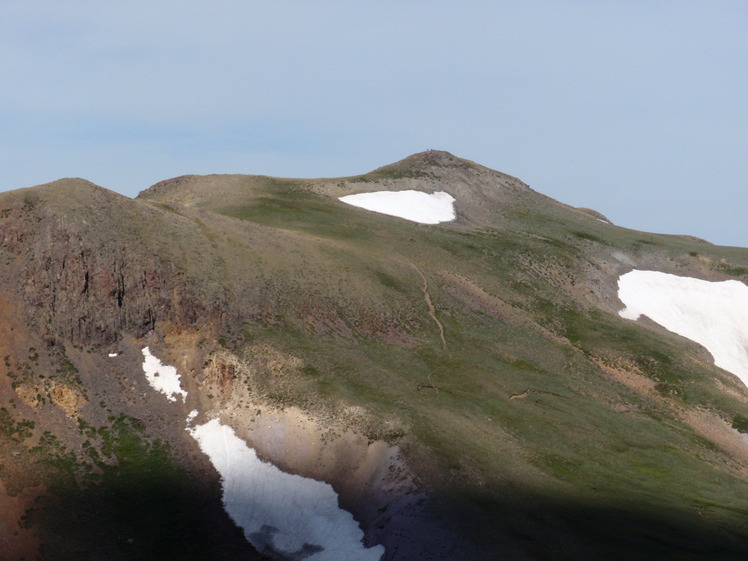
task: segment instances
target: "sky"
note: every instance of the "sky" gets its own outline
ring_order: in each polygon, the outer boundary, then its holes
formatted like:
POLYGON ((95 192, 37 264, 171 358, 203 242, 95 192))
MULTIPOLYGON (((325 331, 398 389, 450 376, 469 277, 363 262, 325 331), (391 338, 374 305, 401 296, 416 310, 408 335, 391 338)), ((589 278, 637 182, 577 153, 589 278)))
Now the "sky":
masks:
POLYGON ((573 206, 592 207, 620 226, 653 232, 694 235, 718 244, 748 247, 748 23, 748 3, 744 0, 669 0, 377 1, 123 0, 119 2, 0 0, 0 191, 41 184, 63 177, 81 177, 130 197, 160 180, 186 174, 239 173, 294 177, 336 177, 363 173, 426 149, 441 149, 520 178, 535 190, 573 206))

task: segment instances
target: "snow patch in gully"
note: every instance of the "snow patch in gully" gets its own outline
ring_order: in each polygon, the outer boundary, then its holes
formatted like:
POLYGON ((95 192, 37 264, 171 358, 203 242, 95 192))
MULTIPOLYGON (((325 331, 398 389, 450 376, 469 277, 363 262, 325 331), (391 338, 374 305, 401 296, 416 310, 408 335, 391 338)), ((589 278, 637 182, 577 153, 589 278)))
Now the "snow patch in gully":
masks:
MULTIPOLYGON (((259 551, 281 560, 332 561, 379 561, 385 550, 381 545, 366 549, 361 542, 365 535, 351 514, 338 506, 338 496, 329 484, 283 472, 275 466, 259 459, 255 451, 236 435, 233 429, 216 419, 194 427, 190 426, 199 413, 193 409, 186 418, 186 428, 221 476, 224 508, 229 515, 244 531, 245 537, 259 551)), ((151 386, 175 402, 175 395, 181 395, 184 402, 188 394, 181 389, 175 367, 163 365, 147 348, 142 349, 145 357, 143 370, 151 386)))

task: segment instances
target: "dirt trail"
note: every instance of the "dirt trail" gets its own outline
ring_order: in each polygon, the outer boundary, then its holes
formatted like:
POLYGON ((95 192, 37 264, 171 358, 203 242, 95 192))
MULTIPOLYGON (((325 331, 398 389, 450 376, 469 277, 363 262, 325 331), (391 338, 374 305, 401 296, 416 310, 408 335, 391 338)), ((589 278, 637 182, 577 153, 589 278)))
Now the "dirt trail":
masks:
POLYGON ((439 328, 440 336, 444 350, 447 351, 447 346, 445 338, 443 326, 436 316, 435 308, 432 302, 430 294, 428 290, 428 285, 427 280, 421 271, 415 264, 411 263, 411 264, 421 277, 423 281, 423 285, 421 288, 429 311, 429 315, 439 328))

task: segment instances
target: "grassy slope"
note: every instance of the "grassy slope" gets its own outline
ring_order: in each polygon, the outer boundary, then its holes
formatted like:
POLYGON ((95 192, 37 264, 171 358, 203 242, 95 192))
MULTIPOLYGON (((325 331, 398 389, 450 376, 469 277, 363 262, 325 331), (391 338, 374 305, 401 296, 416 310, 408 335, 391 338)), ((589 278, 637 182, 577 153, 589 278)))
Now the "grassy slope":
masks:
MULTIPOLYGON (((748 418, 746 391, 734 378, 713 366, 698 347, 662 330, 641 327, 616 316, 615 278, 633 265, 716 279, 748 273, 748 252, 735 248, 720 248, 682 237, 647 234, 610 226, 520 187, 517 181, 473 164, 427 159, 399 163, 356 178, 311 181, 223 176, 186 178, 120 207, 106 199, 111 230, 97 240, 122 237, 131 252, 144 247, 177 263, 187 279, 215 301, 226 298, 228 309, 215 337, 241 355, 248 345, 267 343, 303 360, 306 366, 292 379, 267 378, 267 391, 277 402, 309 408, 359 404, 384 423, 369 427, 370 435, 401 444, 423 485, 449 505, 449 516, 465 521, 466 530, 513 558, 614 558, 732 559, 748 550, 745 529, 748 504, 744 486, 748 462, 698 432, 683 412, 698 411, 728 424, 748 418), (381 188, 459 189, 466 206, 457 223, 441 226, 423 226, 349 207, 334 199, 341 192, 381 188), (424 297, 424 282, 445 334, 445 349, 424 297)), ((138 437, 131 424, 110 451, 124 467, 156 465, 158 474, 172 475, 180 469, 165 460, 153 436, 138 437)), ((85 193, 51 202, 49 191, 38 199, 93 220, 103 205, 85 193)), ((103 470, 101 482, 114 494, 132 473, 103 470)), ((50 448, 38 459, 66 469, 65 452, 50 448)), ((9 421, 1 447, 11 449, 19 435, 9 421)), ((97 425, 116 429, 117 422, 101 420, 97 425)), ((171 499, 182 501, 179 488, 171 499)))
MULTIPOLYGON (((571 526, 566 530, 588 536, 593 550, 627 559, 621 540, 676 558, 695 558, 727 543, 738 549, 748 547, 742 528, 748 514, 743 476, 745 466, 678 419, 680 408, 703 408, 728 421, 748 414, 745 400, 720 390, 714 379, 745 394, 734 379, 708 364, 692 345, 661 331, 647 330, 582 302, 574 291, 559 290, 558 278, 567 286, 588 281, 587 268, 596 268, 614 249, 669 270, 680 266, 710 276, 744 272, 748 255, 744 250, 709 246, 687 238, 646 234, 606 225, 561 206, 523 207, 513 214, 504 208, 501 228, 464 229, 420 226, 346 207, 328 198, 276 180, 251 185, 251 200, 243 203, 237 194, 229 206, 220 200, 201 201, 200 208, 274 229, 279 237, 299 233, 297 249, 315 255, 315 265, 308 271, 291 255, 284 264, 298 275, 302 289, 328 291, 377 306, 416 309, 417 323, 403 328, 418 344, 400 346, 358 335, 343 341, 333 335, 321 337, 288 314, 280 328, 245 327, 249 342, 269 342, 306 361, 319 396, 367 407, 383 418, 398 418, 408 427, 405 441, 431 487, 446 494, 469 496, 487 512, 501 519, 508 503, 518 512, 527 496, 530 511, 543 505, 565 522, 547 523, 571 526), (599 368, 599 362, 625 363, 654 383, 654 392, 644 394, 628 388, 599 368), (423 273, 446 335, 447 348, 443 349, 423 298, 418 270, 423 273), (491 302, 465 306, 470 297, 455 279, 466 278, 491 302), (346 287, 332 286, 308 275, 331 275, 347 270, 346 287), (704 539, 689 543, 680 524, 697 524, 704 539), (603 526, 602 519, 619 526, 615 531, 603 526), (642 513, 652 517, 645 532, 642 513), (536 264, 548 270, 538 274, 536 264)), ((503 520, 505 525, 523 527, 524 522, 503 520)))

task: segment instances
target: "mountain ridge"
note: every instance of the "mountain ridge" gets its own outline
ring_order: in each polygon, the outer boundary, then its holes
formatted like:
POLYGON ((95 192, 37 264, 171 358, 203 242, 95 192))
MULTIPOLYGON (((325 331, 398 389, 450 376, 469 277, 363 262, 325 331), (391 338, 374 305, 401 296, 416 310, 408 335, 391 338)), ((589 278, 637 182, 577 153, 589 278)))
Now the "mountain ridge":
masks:
POLYGON ((3 314, 0 375, 0 503, 9 514, 2 522, 20 530, 1 535, 15 557, 63 558, 78 553, 97 559, 168 558, 134 517, 151 520, 160 540, 170 543, 199 526, 203 503, 210 506, 212 532, 191 558, 260 558, 221 508, 220 478, 183 428, 193 408, 198 424, 217 418, 257 451, 258 456, 292 473, 329 482, 365 532, 365 543, 385 546, 384 559, 627 559, 644 549, 663 559, 733 559, 748 551, 743 487, 748 468, 744 431, 748 428, 748 390, 731 374, 715 367, 706 349, 645 319, 634 322, 619 317, 618 278, 636 268, 711 280, 748 279, 748 250, 708 245, 692 239, 627 230, 542 195, 515 178, 439 151, 427 151, 361 175, 344 178, 292 179, 235 175, 185 176, 159 182, 133 200, 77 178, 0 194, 0 304, 3 314), (354 193, 409 190, 449 192, 455 199, 456 221, 425 225, 345 205, 337 197, 354 193), (141 370, 145 346, 180 373, 187 399, 170 404, 150 388, 141 370), (112 539, 104 545, 67 518, 88 519, 102 511, 97 528, 112 539), (144 510, 150 495, 165 506, 176 500, 190 515, 182 522, 166 509, 144 510), (132 504, 120 490, 130 484, 143 505, 132 504), (200 501, 189 501, 190 489, 199 489, 200 501), (158 487, 167 474, 175 485, 158 487))

